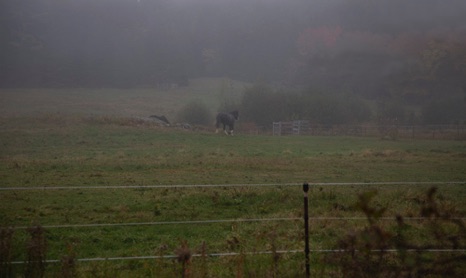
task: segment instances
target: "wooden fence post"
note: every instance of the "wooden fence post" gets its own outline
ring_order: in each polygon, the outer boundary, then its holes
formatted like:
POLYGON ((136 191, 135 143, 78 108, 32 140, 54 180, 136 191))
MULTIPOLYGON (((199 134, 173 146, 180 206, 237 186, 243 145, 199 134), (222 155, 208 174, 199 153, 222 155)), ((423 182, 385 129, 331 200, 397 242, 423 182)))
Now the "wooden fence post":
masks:
POLYGON ((305 258, 306 276, 304 277, 310 277, 310 260, 309 255, 310 251, 309 244, 309 222, 308 201, 308 194, 309 186, 308 182, 303 184, 304 198, 304 218, 305 248, 305 258))

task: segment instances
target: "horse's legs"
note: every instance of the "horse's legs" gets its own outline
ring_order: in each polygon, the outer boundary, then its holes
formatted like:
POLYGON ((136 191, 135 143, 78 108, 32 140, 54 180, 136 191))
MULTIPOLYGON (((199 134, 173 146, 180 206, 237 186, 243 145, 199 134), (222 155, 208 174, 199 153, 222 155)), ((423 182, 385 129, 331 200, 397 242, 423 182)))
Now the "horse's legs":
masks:
POLYGON ((223 130, 225 134, 226 132, 226 126, 227 125, 223 124, 223 130))
POLYGON ((216 129, 215 133, 217 134, 219 132, 220 124, 221 124, 218 118, 217 119, 215 125, 216 129))
POLYGON ((228 134, 227 132, 224 132, 228 135, 233 135, 233 126, 232 125, 228 125, 229 130, 228 134))
MULTIPOLYGON (((233 130, 231 126, 228 126, 229 130, 227 132, 227 125, 223 125, 223 130, 226 135, 233 135, 233 130)), ((216 133, 220 132, 219 131, 219 127, 217 125, 216 127, 216 133)))

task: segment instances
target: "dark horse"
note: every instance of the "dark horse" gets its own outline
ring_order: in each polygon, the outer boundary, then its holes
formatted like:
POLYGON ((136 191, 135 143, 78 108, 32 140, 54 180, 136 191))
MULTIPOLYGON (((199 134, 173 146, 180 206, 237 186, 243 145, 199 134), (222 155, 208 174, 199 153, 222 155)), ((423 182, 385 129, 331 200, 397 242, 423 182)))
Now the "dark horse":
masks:
POLYGON ((216 117, 216 125, 215 123, 216 128, 216 132, 217 134, 221 124, 222 126, 223 124, 223 130, 225 134, 229 135, 233 135, 234 126, 235 120, 239 120, 239 112, 235 110, 229 113, 218 113, 216 117), (226 129, 227 125, 229 129, 229 133, 226 129))

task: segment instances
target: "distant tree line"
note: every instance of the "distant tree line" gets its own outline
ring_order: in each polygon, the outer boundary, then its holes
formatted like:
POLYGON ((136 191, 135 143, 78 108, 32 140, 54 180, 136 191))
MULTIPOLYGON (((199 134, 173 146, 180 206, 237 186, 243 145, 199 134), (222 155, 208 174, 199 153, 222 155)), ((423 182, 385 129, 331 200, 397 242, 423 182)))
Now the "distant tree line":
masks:
MULTIPOLYGON (((409 106, 401 99, 384 99, 376 101, 369 101, 358 95, 347 93, 340 93, 320 91, 315 89, 296 90, 284 89, 277 89, 263 83, 257 83, 245 89, 239 102, 230 101, 221 104, 218 111, 232 111, 239 108, 242 122, 249 122, 261 127, 270 127, 273 122, 301 120, 307 120, 312 123, 330 127, 336 125, 358 125, 362 124, 395 125, 430 125, 465 124, 466 112, 462 98, 449 98, 434 100, 419 106, 409 106)), ((185 122, 196 125, 211 126, 214 115, 209 107, 199 100, 195 100, 186 104, 178 113, 178 121, 185 122)))
POLYGON ((334 124, 347 124, 363 122, 369 120, 371 116, 371 112, 369 107, 362 99, 355 95, 338 95, 329 93, 317 92, 286 92, 278 90, 274 90, 270 87, 265 85, 256 85, 246 89, 240 105, 242 110, 243 120, 255 122, 258 125, 265 126, 277 121, 286 121, 307 119, 318 123, 331 125, 334 124))
POLYGON ((313 89, 294 91, 274 89, 270 86, 262 84, 257 84, 246 89, 239 105, 242 113, 242 120, 253 122, 260 126, 268 126, 273 122, 299 120, 309 120, 316 124, 329 125, 346 125, 367 123, 411 125, 424 124, 462 124, 466 118, 465 104, 462 99, 448 98, 433 100, 414 109, 403 101, 399 99, 382 99, 375 102, 370 102, 358 95, 349 93, 324 92, 313 89))

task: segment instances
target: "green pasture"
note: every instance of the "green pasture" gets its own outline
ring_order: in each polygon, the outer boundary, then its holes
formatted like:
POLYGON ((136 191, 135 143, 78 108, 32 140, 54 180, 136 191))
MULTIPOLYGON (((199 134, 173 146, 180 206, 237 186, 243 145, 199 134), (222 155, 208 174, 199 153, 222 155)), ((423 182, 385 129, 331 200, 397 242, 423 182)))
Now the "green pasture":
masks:
POLYGON ((284 137, 240 135, 229 137, 207 132, 193 132, 147 125, 139 126, 116 119, 87 118, 83 119, 44 117, 44 121, 53 121, 49 123, 40 122, 41 118, 23 118, 3 122, 0 134, 2 141, 1 157, 2 185, 7 187, 18 186, 119 185, 196 184, 270 183, 333 182, 410 181, 463 181, 465 177, 465 161, 466 143, 459 141, 385 141, 374 138, 340 137, 284 137))
MULTIPOLYGON (((213 133, 213 129, 185 130, 172 127, 162 127, 150 122, 135 120, 131 115, 120 112, 97 114, 80 111, 64 111, 26 113, 3 105, 0 123, 0 227, 16 227, 10 242, 11 261, 25 261, 29 236, 26 227, 44 225, 47 244, 46 259, 59 260, 66 255, 82 258, 106 258, 144 256, 171 256, 187 245, 192 254, 239 253, 235 256, 209 257, 193 257, 190 267, 193 277, 303 277, 303 253, 275 254, 275 250, 303 250, 302 183, 368 183, 364 185, 315 185, 310 189, 311 249, 335 249, 342 237, 366 226, 365 216, 357 206, 358 197, 371 191, 376 194, 369 204, 376 209, 385 208, 380 225, 392 231, 395 216, 418 217, 430 186, 437 186, 438 207, 456 217, 464 218, 466 190, 464 183, 447 184, 443 182, 466 182, 466 143, 461 141, 407 140, 382 140, 378 138, 343 137, 244 135, 227 136, 213 133), (165 185, 161 188, 104 188, 108 186, 140 186, 165 185), (176 187, 176 185, 221 185, 213 187, 176 187), (403 182, 396 185, 375 185, 371 182, 403 182), (414 185, 410 182, 430 182, 439 184, 414 185), (46 190, 39 187, 66 187, 46 190), (260 219, 264 221, 242 221, 246 219, 260 219), (201 221, 194 225, 185 221, 201 221), (273 254, 257 254, 268 250, 273 254), (248 186, 255 184, 271 186, 248 186), (147 225, 127 225, 141 223, 147 225)), ((171 277, 180 275, 181 264, 173 259, 152 259, 78 262, 74 273, 79 277, 171 277)), ((311 259, 314 277, 338 275, 333 268, 328 269, 323 261, 325 254, 313 253, 311 259)), ((431 241, 421 221, 413 221, 409 232, 414 242, 425 243, 431 241)), ((60 276, 60 263, 47 264, 46 277, 60 276)), ((14 274, 21 276, 24 264, 12 265, 14 274)), ((92 95, 93 105, 105 108, 105 101, 98 102, 92 95)), ((22 98, 9 95, 10 104, 22 98)), ((38 97, 38 108, 45 104, 42 97, 38 97)), ((459 238, 459 246, 465 246, 464 238, 459 238)))

